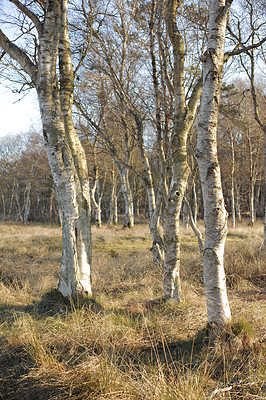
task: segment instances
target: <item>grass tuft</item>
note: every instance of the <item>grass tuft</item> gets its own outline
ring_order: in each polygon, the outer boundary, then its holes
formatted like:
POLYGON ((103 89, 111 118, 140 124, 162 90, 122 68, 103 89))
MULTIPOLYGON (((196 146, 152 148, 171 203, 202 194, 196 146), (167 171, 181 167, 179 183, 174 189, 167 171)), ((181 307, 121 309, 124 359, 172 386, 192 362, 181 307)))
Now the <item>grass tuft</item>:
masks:
POLYGON ((43 399, 48 400, 197 400, 216 399, 245 400, 266 398, 265 377, 265 320, 266 302, 264 286, 265 272, 265 261, 257 256, 263 227, 257 223, 252 229, 242 225, 229 232, 225 258, 229 287, 229 297, 234 322, 224 330, 223 340, 215 346, 210 346, 206 325, 206 309, 202 273, 202 259, 194 236, 190 228, 182 230, 182 246, 181 271, 185 301, 181 304, 165 303, 162 299, 162 286, 163 270, 153 266, 150 250, 151 242, 147 225, 138 224, 132 231, 118 227, 97 229, 93 227, 93 298, 78 296, 74 299, 65 299, 56 289, 60 263, 61 239, 59 228, 51 226, 0 224, 0 234, 3 238, 0 274, 0 397, 5 400, 43 399))

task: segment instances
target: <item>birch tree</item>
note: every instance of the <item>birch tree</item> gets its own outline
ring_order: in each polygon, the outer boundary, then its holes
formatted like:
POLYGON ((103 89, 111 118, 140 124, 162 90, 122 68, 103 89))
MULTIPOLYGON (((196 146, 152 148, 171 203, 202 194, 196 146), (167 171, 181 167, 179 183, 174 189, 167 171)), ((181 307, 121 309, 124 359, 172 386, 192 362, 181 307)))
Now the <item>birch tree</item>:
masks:
MULTIPOLYGON (((0 45, 4 51, 27 76, 37 92, 43 127, 43 134, 49 162, 56 188, 62 219, 62 227, 63 247, 60 276, 58 289, 65 296, 71 296, 79 292, 85 292, 91 295, 91 241, 90 218, 90 193, 87 164, 85 154, 73 125, 72 114, 74 79, 77 69, 73 70, 68 30, 68 0, 49 0, 27 1, 23 3, 18 0, 9 0, 13 7, 19 11, 18 17, 21 22, 22 40, 28 32, 29 40, 27 47, 17 39, 16 43, 0 30, 0 45)), ((84 47, 85 53, 88 47, 85 42, 84 47)), ((82 61, 82 55, 78 67, 82 61)))
POLYGON ((183 1, 173 0, 168 0, 166 11, 166 19, 167 31, 172 45, 173 57, 173 79, 172 83, 173 89, 174 105, 173 130, 171 138, 171 158, 172 174, 171 181, 165 206, 164 221, 164 247, 165 251, 164 270, 164 298, 168 300, 172 299, 178 301, 182 301, 182 297, 180 275, 180 256, 179 219, 189 174, 189 168, 187 160, 187 138, 194 121, 198 104, 202 89, 202 81, 200 77, 191 92, 189 101, 187 101, 185 94, 185 78, 184 76, 186 51, 184 41, 177 23, 178 10, 182 5, 183 1))
POLYGON ((229 322, 231 318, 231 313, 228 300, 226 286, 226 280, 223 260, 225 243, 227 232, 227 212, 225 208, 224 199, 222 190, 220 169, 217 154, 217 128, 221 86, 222 82, 224 57, 225 35, 229 11, 232 0, 209 0, 208 42, 207 47, 202 59, 203 63, 203 87, 198 125, 197 153, 204 207, 205 238, 203 262, 204 262, 204 282, 206 295, 208 318, 209 324, 222 325, 229 322))
MULTIPOLYGON (((266 246, 266 163, 266 124, 259 106, 259 97, 263 98, 264 97, 256 87, 255 77, 258 70, 255 66, 265 62, 265 44, 266 40, 265 29, 265 15, 266 9, 264 3, 260 1, 254 2, 250 0, 246 0, 240 11, 242 13, 238 17, 238 30, 230 26, 229 30, 232 38, 235 44, 235 53, 240 52, 240 63, 247 76, 250 86, 250 91, 252 99, 254 117, 258 126, 261 130, 264 136, 264 199, 265 203, 264 220, 264 228, 263 241, 261 249, 264 253, 266 246), (246 23, 241 25, 239 22, 243 15, 246 23)), ((254 211, 253 215, 251 223, 253 223, 254 215, 254 211)))

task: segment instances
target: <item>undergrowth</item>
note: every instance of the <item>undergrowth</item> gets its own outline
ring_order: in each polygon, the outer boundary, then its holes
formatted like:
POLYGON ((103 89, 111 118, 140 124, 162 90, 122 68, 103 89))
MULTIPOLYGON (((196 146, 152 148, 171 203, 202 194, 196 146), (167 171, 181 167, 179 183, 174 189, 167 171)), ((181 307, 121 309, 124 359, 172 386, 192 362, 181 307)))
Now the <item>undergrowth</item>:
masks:
POLYGON ((152 266, 151 245, 147 226, 141 225, 130 231, 120 227, 93 229, 93 282, 94 292, 92 298, 79 297, 71 300, 63 298, 56 288, 61 245, 60 229, 56 227, 1 225, 0 230, 3 240, 1 246, 3 250, 0 271, 0 335, 0 398, 7 400, 42 399, 107 400, 167 400, 242 399, 264 399, 266 395, 264 358, 265 354, 265 290, 262 284, 265 275, 265 261, 257 256, 261 235, 258 225, 252 231, 244 225, 229 233, 225 259, 233 321, 226 329, 224 339, 214 347, 211 342, 206 327, 206 312, 202 274, 202 261, 192 230, 182 231, 182 272, 185 300, 183 304, 164 303, 162 299, 162 269, 152 266))

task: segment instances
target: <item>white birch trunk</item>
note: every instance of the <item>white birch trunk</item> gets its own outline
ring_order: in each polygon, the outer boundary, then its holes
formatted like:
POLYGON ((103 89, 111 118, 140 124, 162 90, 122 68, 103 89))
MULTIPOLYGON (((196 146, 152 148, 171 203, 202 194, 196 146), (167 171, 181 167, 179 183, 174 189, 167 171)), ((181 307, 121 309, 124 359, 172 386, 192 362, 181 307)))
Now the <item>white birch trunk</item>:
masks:
POLYGON ((24 211, 23 220, 23 224, 27 224, 28 219, 30 211, 31 202, 30 198, 31 188, 31 184, 29 181, 26 185, 26 187, 24 195, 24 211))
POLYGON ((18 182, 16 182, 15 191, 15 197, 17 205, 18 215, 21 223, 23 223, 23 217, 20 203, 19 194, 19 186, 18 182))
POLYGON ((197 154, 204 205, 205 239, 204 254, 204 282, 206 294, 208 320, 210 324, 224 324, 231 320, 231 314, 227 295, 223 256, 225 243, 227 232, 227 217, 222 190, 220 170, 217 154, 217 134, 218 112, 223 71, 224 48, 226 27, 230 3, 223 0, 209 0, 208 44, 208 48, 204 54, 203 61, 203 88, 198 127, 197 154))
POLYGON ((72 111, 74 78, 69 41, 67 20, 68 0, 42 2, 43 8, 42 23, 30 8, 32 4, 28 3, 28 7, 16 1, 12 2, 35 26, 39 39, 38 47, 36 51, 37 60, 35 64, 26 52, 13 43, 0 31, 0 46, 15 60, 19 63, 21 67, 30 77, 37 91, 43 127, 43 133, 49 162, 56 188, 62 220, 63 249, 59 285, 59 291, 65 296, 72 296, 79 292, 91 293, 91 281, 90 277, 91 255, 90 208, 90 193, 88 173, 85 154, 74 128, 72 118, 72 111))
POLYGON ((253 226, 255 221, 254 218, 254 188, 255 184, 254 175, 253 156, 253 150, 251 140, 251 136, 250 129, 248 126, 247 132, 247 136, 249 152, 249 202, 249 226, 253 226))
POLYGON ((235 204, 236 216, 238 221, 241 221, 241 215, 240 198, 240 187, 236 185, 235 188, 235 204))
POLYGON ((97 203, 95 196, 97 190, 98 193, 99 189, 99 185, 98 176, 95 180, 95 182, 93 187, 91 190, 91 194, 92 204, 95 210, 95 216, 96 226, 99 228, 103 227, 102 226, 102 220, 101 216, 102 212, 101 207, 102 196, 98 194, 98 201, 97 203))
POLYGON ((186 184, 186 178, 183 182, 182 186, 176 182, 172 184, 169 191, 164 213, 164 249, 165 253, 164 262, 164 271, 163 284, 164 298, 166 301, 173 300, 179 302, 183 300, 180 275, 180 239, 179 224, 180 212, 182 205, 182 200, 185 192, 186 184))
POLYGON ((7 220, 6 219, 6 207, 5 198, 3 193, 1 193, 2 206, 3 212, 3 221, 7 220))
POLYGON ((255 222, 257 218, 257 214, 259 207, 259 201, 261 189, 260 185, 259 185, 256 190, 256 192, 254 187, 254 191, 255 192, 254 199, 254 222, 255 222))
POLYGON ((101 208, 101 204, 99 201, 98 206, 96 210, 96 226, 99 228, 103 227, 102 226, 102 216, 101 218, 102 212, 101 208))
POLYGON ((118 202, 117 198, 117 194, 115 191, 114 196, 114 210, 113 221, 115 226, 119 225, 118 224, 118 209, 117 200, 118 202))
MULTIPOLYGON (((110 196, 110 200, 109 217, 109 226, 112 226, 114 222, 115 211, 115 207, 116 189, 116 179, 114 171, 114 165, 111 172, 112 180, 112 184, 110 196)), ((117 216, 117 199, 116 201, 116 218, 117 216)))
POLYGON ((50 192, 49 203, 49 218, 51 222, 52 220, 53 209, 54 193, 54 189, 52 188, 50 192))
POLYGON ((264 216, 264 229, 263 240, 261 248, 261 251, 263 254, 266 253, 266 129, 264 126, 264 174, 265 178, 264 185, 264 201, 265 205, 264 210, 265 215, 264 216))
POLYGON ((161 178, 158 186, 157 195, 157 199, 156 199, 153 182, 152 174, 150 165, 148 157, 145 149, 143 137, 143 125, 139 117, 135 113, 135 118, 137 129, 138 146, 140 151, 140 154, 144 171, 144 179, 143 179, 146 189, 148 201, 149 213, 150 221, 149 223, 150 233, 152 237, 153 244, 150 250, 152 251, 153 255, 153 261, 154 265, 162 265, 164 260, 163 241, 159 229, 159 223, 161 207, 162 199, 163 196, 162 191, 162 185, 161 178))
POLYGON ((193 210, 193 215, 194 223, 197 224, 198 210, 198 204, 196 188, 195 182, 193 182, 192 187, 192 194, 193 210))
POLYGON ((128 177, 128 170, 127 168, 123 166, 123 167, 118 166, 121 182, 121 190, 124 198, 125 206, 125 213, 124 226, 129 228, 133 228, 134 226, 134 208, 132 194, 128 177))
POLYGON ((255 216, 254 203, 254 184, 252 180, 252 178, 250 182, 249 195, 249 225, 252 226, 253 226, 255 221, 254 214, 255 216))
POLYGON ((182 212, 183 216, 183 228, 188 229, 189 225, 189 214, 187 206, 185 202, 183 202, 182 212))
POLYGON ((184 202, 186 203, 189 216, 189 220, 191 227, 196 235, 197 236, 200 252, 201 253, 203 253, 203 248, 204 248, 203 244, 203 240, 202 235, 200 231, 197 227, 190 205, 185 196, 184 198, 184 202))
POLYGON ((13 207, 14 196, 15 188, 15 179, 13 182, 11 196, 9 207, 8 216, 8 220, 12 219, 11 218, 11 215, 13 207))
POLYGON ((99 177, 99 169, 97 160, 97 156, 96 147, 97 141, 95 141, 93 146, 94 162, 94 172, 95 170, 94 182, 93 186, 91 189, 91 194, 92 204, 95 210, 95 216, 96 226, 99 228, 103 227, 102 226, 102 217, 101 219, 102 211, 101 206, 104 189, 105 185, 106 176, 105 174, 103 183, 102 187, 102 190, 100 190, 99 177), (97 195, 97 201, 96 198, 96 193, 97 195))
POLYGON ((235 194, 234 190, 235 184, 235 161, 234 142, 233 135, 230 129, 230 133, 231 151, 232 159, 231 178, 231 203, 232 221, 232 226, 234 229, 236 220, 235 201, 235 194))
POLYGON ((235 204, 235 200, 234 185, 234 181, 232 176, 231 187, 231 204, 232 220, 232 227, 234 228, 236 224, 236 219, 235 204))
POLYGON ((187 137, 194 120, 202 86, 200 78, 193 90, 188 104, 186 104, 185 94, 184 63, 186 54, 185 51, 184 41, 178 29, 177 22, 177 16, 178 8, 183 3, 176 0, 168 0, 167 4, 166 17, 167 31, 172 44, 174 61, 173 76, 174 110, 174 122, 173 131, 171 139, 171 162, 172 172, 171 183, 165 206, 164 219, 164 279, 163 283, 164 297, 166 301, 173 299, 178 302, 182 301, 180 273, 180 232, 179 221, 183 198, 186 188, 189 171, 189 167, 187 161, 187 137))

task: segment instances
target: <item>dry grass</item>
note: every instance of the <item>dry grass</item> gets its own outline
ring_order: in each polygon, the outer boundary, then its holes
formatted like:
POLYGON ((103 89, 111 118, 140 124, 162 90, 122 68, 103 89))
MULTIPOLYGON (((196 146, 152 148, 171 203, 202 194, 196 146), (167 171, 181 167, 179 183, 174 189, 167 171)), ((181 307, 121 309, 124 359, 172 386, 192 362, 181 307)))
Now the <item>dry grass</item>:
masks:
POLYGON ((61 253, 61 235, 59 227, 45 226, 0 225, 0 324, 0 398, 7 400, 41 399, 108 400, 153 400, 248 399, 264 399, 266 395, 264 359, 265 355, 265 261, 256 255, 262 239, 262 223, 252 228, 243 225, 229 231, 226 250, 225 263, 228 279, 229 295, 234 321, 230 340, 221 347, 210 348, 205 334, 206 318, 204 291, 202 281, 202 263, 195 237, 190 229, 182 231, 182 272, 185 301, 182 305, 162 303, 162 269, 152 266, 151 243, 147 225, 138 225, 132 230, 113 228, 93 229, 93 278, 94 294, 92 299, 79 298, 72 302, 67 301, 55 290, 61 253))

